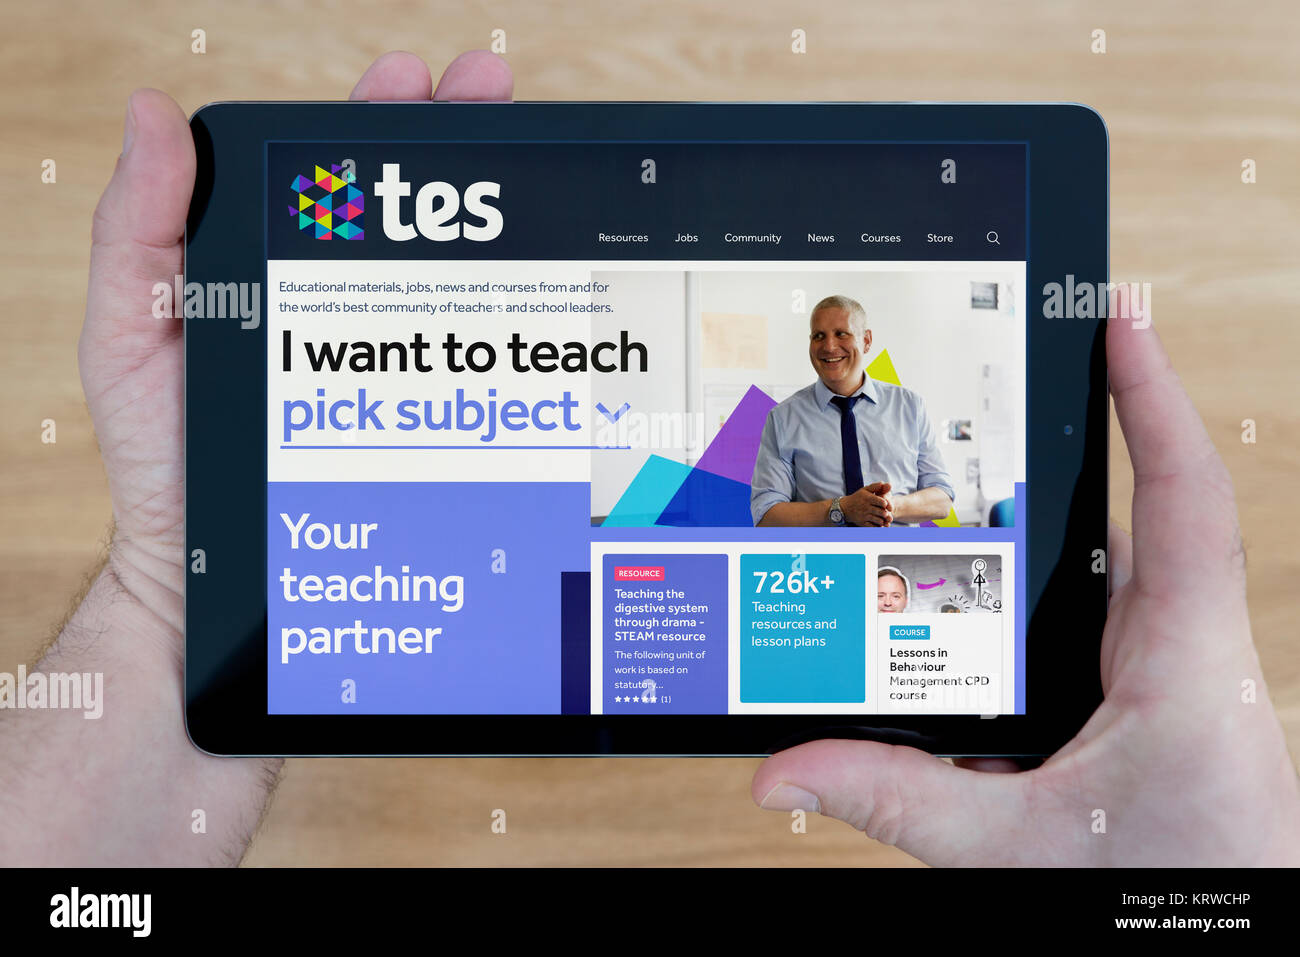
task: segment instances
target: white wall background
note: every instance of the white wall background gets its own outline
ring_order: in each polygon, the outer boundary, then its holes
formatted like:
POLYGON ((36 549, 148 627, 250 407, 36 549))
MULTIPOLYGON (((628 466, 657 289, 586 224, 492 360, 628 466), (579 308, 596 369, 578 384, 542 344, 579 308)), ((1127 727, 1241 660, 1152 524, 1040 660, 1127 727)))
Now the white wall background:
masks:
MULTIPOLYGON (((627 401, 631 414, 666 413, 684 416, 687 411, 685 272, 610 272, 592 271, 592 278, 611 285, 607 293, 593 295, 593 302, 609 303, 614 309, 611 314, 592 316, 591 341, 617 340, 619 331, 628 330, 630 339, 646 343, 649 359, 648 372, 604 373, 591 375, 592 403, 601 402, 613 414, 627 401)), ((683 443, 631 451, 593 451, 591 466, 592 484, 591 515, 607 516, 651 453, 685 463, 688 450, 683 443)))

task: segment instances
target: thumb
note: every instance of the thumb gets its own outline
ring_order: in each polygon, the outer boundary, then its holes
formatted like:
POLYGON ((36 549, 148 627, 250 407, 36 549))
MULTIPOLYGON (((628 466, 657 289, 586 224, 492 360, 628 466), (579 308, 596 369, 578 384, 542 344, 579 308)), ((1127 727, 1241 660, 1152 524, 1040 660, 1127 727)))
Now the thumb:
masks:
POLYGON ((80 346, 83 375, 104 369, 107 379, 126 371, 115 359, 142 361, 159 348, 180 338, 180 324, 169 316, 159 319, 153 313, 155 283, 172 284, 182 268, 183 239, 195 172, 193 140, 183 111, 169 96, 155 89, 137 89, 128 102, 122 154, 94 213, 86 318, 80 346))
POLYGON ((756 773, 751 790, 754 800, 767 810, 813 810, 845 822, 881 843, 892 845, 933 866, 994 864, 1012 857, 1014 834, 1026 825, 1025 774, 992 774, 956 767, 917 749, 874 742, 821 740, 784 751, 766 760, 756 773))

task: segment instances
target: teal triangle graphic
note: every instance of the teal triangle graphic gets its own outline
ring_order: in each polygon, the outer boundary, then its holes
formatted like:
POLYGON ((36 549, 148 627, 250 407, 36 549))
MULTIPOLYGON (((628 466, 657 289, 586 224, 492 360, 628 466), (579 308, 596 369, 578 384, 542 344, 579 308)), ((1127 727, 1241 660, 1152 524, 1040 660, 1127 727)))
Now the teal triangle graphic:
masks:
POLYGON ((690 466, 656 455, 650 455, 602 524, 609 527, 647 527, 655 525, 660 515, 692 471, 690 466))

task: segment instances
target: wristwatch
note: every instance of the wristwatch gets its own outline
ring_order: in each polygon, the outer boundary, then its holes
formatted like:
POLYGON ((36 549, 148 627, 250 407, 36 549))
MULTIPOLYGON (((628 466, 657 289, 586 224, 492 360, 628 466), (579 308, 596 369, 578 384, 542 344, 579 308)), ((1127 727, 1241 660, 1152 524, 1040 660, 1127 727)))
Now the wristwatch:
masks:
POLYGON ((836 496, 832 502, 829 514, 829 518, 832 523, 836 525, 844 525, 844 515, 841 506, 841 497, 836 496))

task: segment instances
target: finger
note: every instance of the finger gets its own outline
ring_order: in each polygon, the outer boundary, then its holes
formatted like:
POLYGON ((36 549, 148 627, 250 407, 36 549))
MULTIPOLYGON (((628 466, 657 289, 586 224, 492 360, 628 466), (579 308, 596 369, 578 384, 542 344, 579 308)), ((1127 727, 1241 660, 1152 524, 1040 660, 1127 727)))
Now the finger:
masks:
POLYGON ((391 51, 377 58, 361 77, 350 95, 349 100, 371 101, 430 100, 432 88, 432 78, 428 67, 420 57, 403 51, 391 51))
POLYGON ((754 800, 767 810, 813 810, 844 821, 882 843, 891 844, 928 863, 938 866, 993 862, 997 854, 1027 826, 1023 776, 981 773, 953 766, 920 750, 871 742, 828 740, 815 742, 780 753, 765 761, 756 773, 751 790, 754 800))
POLYGON ((490 51, 478 50, 463 53, 450 63, 439 81, 433 99, 443 101, 457 100, 476 101, 511 101, 513 93, 513 74, 505 60, 490 51))
MULTIPOLYGON (((1183 387, 1153 326, 1135 329, 1135 323, 1125 315, 1118 315, 1107 323, 1107 362, 1111 389, 1118 417, 1131 451, 1135 478, 1139 481, 1200 469, 1215 451, 1201 420, 1183 387)), ((1115 311, 1123 312, 1122 302, 1115 311)))
POLYGON ((1132 537, 1113 520, 1110 520, 1109 527, 1108 557, 1110 576, 1110 594, 1113 595, 1119 591, 1129 582, 1132 572, 1132 537))
POLYGON ((1178 594, 1207 576, 1222 572, 1239 556, 1240 546, 1233 489, 1230 477, 1153 327, 1139 328, 1123 314, 1107 322, 1107 358, 1112 396, 1134 468, 1133 534, 1136 542, 1131 573, 1151 591, 1178 594), (1218 501, 1218 508, 1202 509, 1205 499, 1218 501))
MULTIPOLYGON (((169 96, 155 89, 136 90, 128 100, 122 154, 94 213, 86 315, 79 348, 83 358, 93 349, 99 362, 82 364, 83 372, 110 366, 103 359, 120 355, 142 360, 180 335, 181 325, 169 316, 160 319, 153 316, 154 284, 162 282, 171 286, 182 270, 182 243, 194 179, 195 161, 193 141, 184 112, 169 96)), ((86 379, 87 397, 93 402, 100 383, 86 379)))

